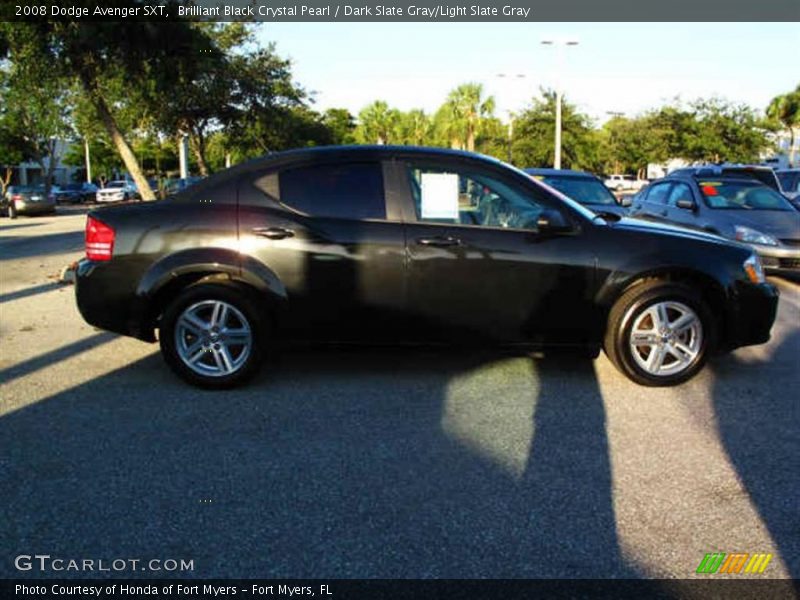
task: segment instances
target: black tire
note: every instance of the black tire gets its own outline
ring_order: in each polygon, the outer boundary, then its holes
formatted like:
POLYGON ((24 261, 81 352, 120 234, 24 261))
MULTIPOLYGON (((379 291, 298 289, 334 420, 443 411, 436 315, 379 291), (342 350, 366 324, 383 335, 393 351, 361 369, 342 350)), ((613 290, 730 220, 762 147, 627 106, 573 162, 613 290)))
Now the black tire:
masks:
MULTIPOLYGON (((706 303, 698 292, 685 284, 654 280, 636 285, 621 296, 614 305, 609 315, 604 344, 605 352, 613 364, 625 375, 637 384, 648 386, 668 386, 677 385, 690 379, 702 369, 709 354, 716 345, 716 324, 706 303), (699 335, 695 332, 687 335, 696 336, 696 355, 685 366, 675 365, 680 371, 669 374, 655 374, 645 369, 639 363, 649 356, 649 352, 640 354, 638 358, 634 356, 631 346, 631 333, 636 322, 647 310, 662 303, 670 303, 690 309, 698 319, 699 323, 699 335)), ((660 335, 653 335, 654 338, 662 339, 660 335)), ((671 360, 676 361, 674 356, 668 355, 671 360)), ((655 351, 652 346, 649 351, 655 351)))
POLYGON ((8 210, 8 215, 10 219, 16 219, 18 215, 18 214, 14 201, 10 201, 9 203, 8 210))
MULTIPOLYGON (((243 384, 255 374, 262 363, 269 333, 268 320, 258 309, 250 294, 238 287, 219 284, 200 283, 188 287, 172 301, 163 313, 159 327, 159 341, 163 357, 172 370, 179 376, 193 385, 209 389, 221 389, 234 387, 243 384), (176 331, 177 322, 185 310, 202 303, 211 301, 221 301, 235 308, 246 320, 252 334, 252 342, 246 358, 238 369, 229 374, 210 375, 199 373, 188 366, 182 357, 177 346, 176 331)), ((198 362, 211 360, 204 357, 198 362)))

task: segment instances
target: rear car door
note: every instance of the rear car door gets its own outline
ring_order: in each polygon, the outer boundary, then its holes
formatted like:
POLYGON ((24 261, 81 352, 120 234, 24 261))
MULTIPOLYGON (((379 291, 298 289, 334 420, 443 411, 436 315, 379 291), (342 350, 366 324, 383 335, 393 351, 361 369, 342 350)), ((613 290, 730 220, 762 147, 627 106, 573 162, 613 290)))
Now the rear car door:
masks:
POLYGON ((240 248, 273 272, 285 287, 288 298, 287 310, 281 313, 279 326, 292 339, 354 341, 395 339, 397 318, 405 303, 405 251, 402 224, 387 215, 382 162, 369 160, 353 162, 332 161, 290 165, 244 178, 240 185, 239 200, 240 248))
POLYGON ((533 182, 523 181, 477 162, 414 157, 403 164, 407 186, 408 306, 419 322, 418 333, 427 340, 461 340, 476 343, 486 340, 505 342, 583 344, 591 334, 589 325, 595 317, 590 309, 594 277, 594 260, 591 245, 581 235, 569 211, 548 193, 533 182), (562 220, 566 227, 558 232, 539 229, 542 218, 562 220))

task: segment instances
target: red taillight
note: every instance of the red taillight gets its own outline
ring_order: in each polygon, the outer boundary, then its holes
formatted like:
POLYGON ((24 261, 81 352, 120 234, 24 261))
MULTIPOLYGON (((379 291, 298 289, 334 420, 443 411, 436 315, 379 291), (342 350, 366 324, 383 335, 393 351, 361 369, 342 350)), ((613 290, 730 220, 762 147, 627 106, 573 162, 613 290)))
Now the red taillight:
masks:
POLYGON ((98 261, 106 261, 111 259, 113 251, 115 232, 111 227, 90 216, 87 219, 85 234, 86 256, 89 260, 98 261))
POLYGON ((20 201, 23 199, 22 195, 18 194, 16 194, 11 196, 11 200, 16 201, 20 201))

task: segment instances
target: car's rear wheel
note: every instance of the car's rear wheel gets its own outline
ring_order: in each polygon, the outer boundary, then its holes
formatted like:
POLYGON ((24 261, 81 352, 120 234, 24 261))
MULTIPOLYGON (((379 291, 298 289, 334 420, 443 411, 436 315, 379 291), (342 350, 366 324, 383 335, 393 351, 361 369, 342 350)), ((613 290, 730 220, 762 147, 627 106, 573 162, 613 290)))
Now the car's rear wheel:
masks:
POLYGON ((639 284, 627 292, 616 302, 610 314, 604 346, 606 353, 617 368, 636 383, 649 386, 666 386, 679 384, 691 378, 704 366, 708 353, 715 343, 714 321, 706 304, 700 295, 691 288, 682 284, 658 281, 639 284))
POLYGON ((164 313, 161 321, 159 338, 162 352, 167 363, 181 377, 192 384, 209 388, 223 388, 232 387, 244 382, 254 374, 260 364, 267 333, 265 320, 261 318, 255 305, 246 293, 237 288, 214 284, 200 284, 188 288, 173 301, 164 313))

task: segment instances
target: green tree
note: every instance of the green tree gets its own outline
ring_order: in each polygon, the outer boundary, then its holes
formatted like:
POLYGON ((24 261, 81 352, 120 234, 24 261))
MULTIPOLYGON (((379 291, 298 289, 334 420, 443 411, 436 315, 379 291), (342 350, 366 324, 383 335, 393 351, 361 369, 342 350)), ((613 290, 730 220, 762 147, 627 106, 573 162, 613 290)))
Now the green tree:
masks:
POLYGON ((422 109, 413 109, 407 112, 400 113, 397 120, 395 137, 399 143, 406 145, 415 145, 420 146, 430 142, 432 126, 431 120, 422 109))
POLYGON ((339 108, 329 108, 323 115, 322 122, 329 130, 333 144, 340 145, 345 145, 354 144, 356 140, 355 136, 356 124, 355 118, 347 109, 339 108))
POLYGON ((795 146, 800 125, 800 84, 791 92, 774 97, 766 110, 767 116, 776 126, 789 132, 790 147, 789 154, 789 161, 791 165, 795 165, 795 146))
POLYGON ((357 138, 361 143, 372 144, 389 144, 395 141, 396 128, 400 118, 400 114, 398 110, 390 108, 385 101, 377 100, 360 111, 358 118, 359 122, 356 131, 357 138))
MULTIPOLYGON (((514 124, 514 137, 512 145, 513 163, 523 167, 549 167, 553 165, 555 152, 554 142, 556 95, 553 90, 541 89, 541 98, 534 98, 529 107, 520 113, 514 124)), ((592 122, 564 97, 562 101, 562 167, 569 169, 589 169, 596 168, 598 152, 598 137, 592 132, 592 122)))
MULTIPOLYGON (((10 165, 13 158, 33 160, 38 163, 44 178, 47 193, 52 184, 55 168, 60 159, 58 152, 62 146, 61 142, 69 133, 70 108, 65 90, 66 82, 52 71, 51 67, 36 50, 34 41, 14 30, 6 30, 8 57, 0 66, 0 115, 3 143, 8 149, 1 151, 6 155, 2 162, 10 165)), ((10 179, 10 173, 7 169, 4 179, 4 191, 10 179)))
POLYGON ((452 145, 458 144, 458 148, 470 151, 475 151, 476 138, 479 134, 483 120, 493 115, 495 104, 493 97, 484 97, 482 84, 467 83, 459 86, 450 92, 445 102, 440 120, 448 132, 452 145))

